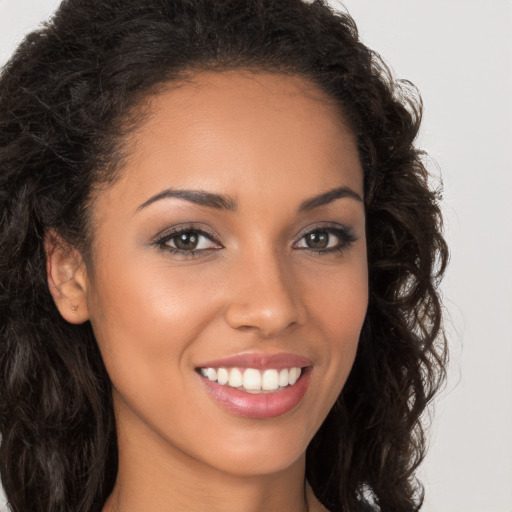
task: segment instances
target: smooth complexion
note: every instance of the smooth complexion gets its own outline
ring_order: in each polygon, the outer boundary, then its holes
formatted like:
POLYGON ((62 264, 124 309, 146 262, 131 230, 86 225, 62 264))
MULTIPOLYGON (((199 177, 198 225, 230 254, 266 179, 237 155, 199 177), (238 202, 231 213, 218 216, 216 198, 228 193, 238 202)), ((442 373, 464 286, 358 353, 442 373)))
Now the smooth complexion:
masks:
POLYGON ((171 87, 147 100, 150 115, 128 143, 130 155, 118 181, 98 193, 93 206, 94 239, 91 269, 77 263, 76 270, 57 250, 49 265, 50 285, 63 316, 74 323, 90 320, 112 381, 119 443, 119 471, 115 488, 104 510, 125 512, 234 511, 238 512, 323 510, 304 484, 305 451, 343 387, 353 363, 368 300, 363 177, 355 140, 337 108, 313 85, 300 77, 234 71, 197 74, 190 83, 171 87), (257 394, 220 385, 201 374, 219 362, 225 368, 283 369, 294 363, 301 367, 301 377, 293 386, 257 394))

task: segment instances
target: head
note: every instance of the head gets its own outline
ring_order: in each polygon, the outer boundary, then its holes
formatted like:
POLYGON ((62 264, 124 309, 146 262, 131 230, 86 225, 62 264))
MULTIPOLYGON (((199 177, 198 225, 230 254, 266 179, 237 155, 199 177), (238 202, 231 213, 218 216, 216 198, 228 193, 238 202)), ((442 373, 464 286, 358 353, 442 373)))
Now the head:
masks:
MULTIPOLYGON (((412 475, 423 454, 422 430, 418 420, 438 385, 444 356, 440 326, 441 311, 436 286, 448 256, 441 234, 437 195, 428 188, 428 176, 414 143, 422 107, 406 85, 394 82, 379 58, 358 40, 356 28, 349 16, 335 14, 321 2, 257 0, 244 2, 150 0, 101 3, 73 0, 64 2, 49 26, 27 38, 4 70, 0 84, 0 183, 2 256, 0 267, 2 396, 0 404, 1 474, 10 501, 21 510, 37 501, 42 510, 88 510, 101 505, 112 488, 117 469, 117 445, 114 410, 124 418, 121 405, 129 388, 116 364, 116 340, 148 335, 143 322, 131 325, 125 311, 149 305, 141 316, 166 329, 184 318, 188 334, 174 358, 200 366, 218 355, 208 342, 225 335, 227 327, 252 338, 292 340, 291 332, 314 317, 323 328, 323 350, 336 360, 341 351, 332 349, 337 333, 345 336, 344 359, 336 364, 347 374, 328 382, 327 399, 275 466, 291 458, 292 445, 307 450, 306 473, 318 496, 334 510, 348 510, 371 492, 383 510, 411 510, 420 499, 412 475), (210 265, 189 262, 171 272, 165 288, 158 288, 164 266, 141 251, 129 261, 120 229, 125 225, 134 240, 136 223, 154 247, 175 242, 163 223, 158 241, 150 236, 165 216, 161 200, 144 206, 145 199, 160 193, 166 183, 179 189, 198 188, 238 200, 236 215, 222 207, 217 222, 227 233, 208 232, 210 265), (340 264, 297 263, 293 268, 265 244, 256 244, 255 239, 292 240, 300 249, 301 222, 288 211, 305 199, 344 186, 362 199, 346 199, 360 248, 344 275, 340 264), (250 316, 241 297, 254 291, 269 273, 277 288, 261 292, 261 303, 279 295, 280 318, 250 316), (130 296, 115 268, 133 268, 147 257, 141 269, 159 268, 158 275, 143 271, 130 296), (200 156, 218 163, 210 175, 187 160, 195 143, 200 156), (228 247, 231 235, 233 247, 251 248, 222 266, 217 246, 228 247), (283 154, 283 145, 299 153, 294 164, 301 179, 292 182, 294 167, 283 154), (194 121, 204 112, 217 143, 200 134, 205 125, 194 121), (177 170, 171 174, 154 171, 170 158, 177 170), (354 278, 355 297, 335 282, 354 278), (259 154, 258 133, 263 133, 268 153, 259 154), (306 305, 300 297, 327 289, 306 305), (312 171, 310 164, 328 154, 325 164, 312 171), (198 311, 193 309, 206 292, 210 300, 198 311), (277 130, 265 117, 281 121, 287 130, 277 130), (171 324, 158 323, 160 304, 171 324), (220 168, 234 138, 230 164, 220 168), (202 276, 189 286, 186 277, 195 272, 202 276), (261 226, 251 239, 245 228, 261 226), (141 293, 152 282, 153 298, 141 293), (174 291, 177 284, 185 288, 184 299, 174 291), (142 221, 127 220, 133 209, 142 221), (264 159, 266 165, 252 168, 250 163, 264 159), (306 280, 312 273, 322 289, 306 280), (288 239, 276 231, 288 227, 288 239), (339 311, 340 322, 329 321, 339 311)), ((154 343, 151 357, 159 358, 165 348, 154 343)), ((355 234, 337 231, 339 239, 355 234)), ((261 443, 269 442, 262 428, 261 443)))

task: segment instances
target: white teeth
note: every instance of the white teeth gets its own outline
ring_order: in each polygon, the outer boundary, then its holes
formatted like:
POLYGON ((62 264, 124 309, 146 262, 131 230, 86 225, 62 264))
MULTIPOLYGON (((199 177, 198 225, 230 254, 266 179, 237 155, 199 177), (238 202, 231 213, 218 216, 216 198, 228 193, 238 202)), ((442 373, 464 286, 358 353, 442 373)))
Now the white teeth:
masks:
POLYGON ((282 387, 289 385, 289 373, 288 369, 282 369, 279 373, 279 386, 283 386, 282 387))
POLYGON ((289 374, 289 384, 292 385, 297 381, 301 373, 300 368, 291 368, 289 374))
POLYGON ((212 381, 216 381, 217 379, 217 371, 213 368, 208 368, 207 371, 207 378, 212 381))
POLYGON ((239 387, 243 385, 243 381, 242 374, 237 368, 234 368, 230 370, 229 375, 229 381, 228 379, 229 386, 234 387, 239 387))
POLYGON ((295 385, 301 374, 301 368, 295 367, 278 370, 276 369, 267 369, 262 371, 252 368, 241 369, 237 368, 213 368, 212 367, 199 369, 202 375, 212 381, 217 381, 218 384, 225 385, 236 388, 242 388, 249 392, 273 391, 288 386, 295 385))
POLYGON ((273 369, 269 369, 264 371, 262 376, 261 387, 264 390, 274 390, 278 389, 279 385, 279 372, 273 369))
POLYGON ((228 382, 229 378, 229 374, 227 370, 224 368, 219 368, 217 372, 217 381, 219 384, 224 385, 228 382))
POLYGON ((261 375, 259 371, 255 369, 247 368, 243 375, 243 387, 247 390, 257 390, 261 389, 261 375))

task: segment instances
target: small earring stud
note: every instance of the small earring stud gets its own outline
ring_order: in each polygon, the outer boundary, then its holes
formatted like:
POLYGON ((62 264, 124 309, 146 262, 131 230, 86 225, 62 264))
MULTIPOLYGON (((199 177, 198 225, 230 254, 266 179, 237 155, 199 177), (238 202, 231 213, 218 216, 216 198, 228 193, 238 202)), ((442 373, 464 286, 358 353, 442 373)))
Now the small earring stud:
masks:
POLYGON ((73 312, 77 311, 78 307, 78 305, 73 305, 71 308, 73 312))

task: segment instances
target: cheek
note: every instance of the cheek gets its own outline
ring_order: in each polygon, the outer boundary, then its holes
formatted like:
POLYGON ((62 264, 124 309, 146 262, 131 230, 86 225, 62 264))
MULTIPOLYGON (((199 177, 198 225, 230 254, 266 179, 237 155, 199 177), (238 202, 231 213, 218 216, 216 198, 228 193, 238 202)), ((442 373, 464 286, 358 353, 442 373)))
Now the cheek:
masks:
POLYGON ((344 384, 354 362, 360 335, 366 314, 369 294, 368 289, 368 274, 365 250, 359 250, 346 264, 318 275, 308 275, 303 285, 309 292, 305 294, 312 324, 322 339, 321 351, 324 358, 329 358, 329 362, 325 365, 328 379, 333 385, 333 401, 344 384))
POLYGON ((199 334, 202 328, 216 314, 213 302, 203 300, 208 294, 208 280, 196 273, 193 280, 187 272, 171 272, 165 262, 157 264, 153 261, 142 261, 139 257, 133 265, 127 258, 122 265, 123 273, 109 265, 103 265, 101 275, 96 276, 90 307, 92 325, 108 371, 114 383, 125 374, 137 374, 139 381, 154 380, 156 369, 162 367, 162 377, 167 381, 176 375, 176 368, 186 364, 187 348, 199 334))
POLYGON ((314 273, 305 273, 303 278, 304 296, 315 323, 325 334, 325 338, 336 344, 337 339, 340 343, 357 341, 362 327, 368 304, 368 273, 365 247, 363 245, 351 254, 341 265, 331 268, 324 269, 320 268, 314 273))
MULTIPOLYGON (((141 418, 156 431, 164 431, 169 422, 169 411, 188 411, 187 401, 184 397, 191 397, 193 392, 194 375, 190 370, 195 344, 205 326, 211 322, 216 310, 214 302, 204 298, 208 295, 208 281, 199 273, 194 274, 198 279, 190 279, 190 273, 170 271, 169 265, 146 261, 145 265, 139 259, 136 266, 125 260, 122 273, 105 265, 102 269, 102 275, 97 276, 93 302, 91 321, 108 373, 112 382, 119 421, 131 423, 131 418, 141 418)), ((193 429, 195 418, 187 416, 189 429, 193 429)))

